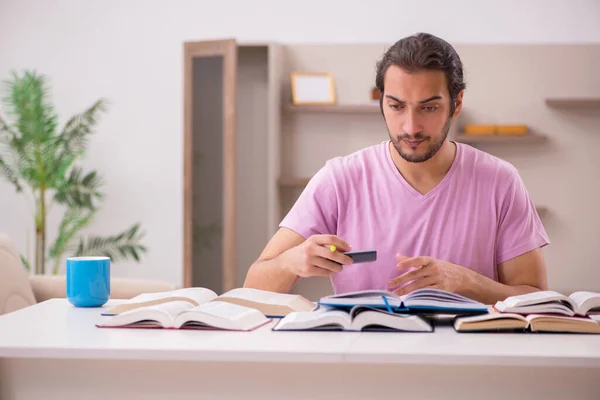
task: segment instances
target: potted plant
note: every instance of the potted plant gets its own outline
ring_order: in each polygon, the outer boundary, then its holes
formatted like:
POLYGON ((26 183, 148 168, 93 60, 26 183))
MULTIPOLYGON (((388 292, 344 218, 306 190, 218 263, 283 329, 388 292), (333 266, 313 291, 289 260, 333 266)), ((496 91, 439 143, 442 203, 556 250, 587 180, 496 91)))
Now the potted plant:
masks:
POLYGON ((97 171, 86 171, 79 163, 85 153, 89 138, 93 133, 100 114, 106 110, 106 103, 102 98, 81 113, 74 115, 59 129, 58 115, 49 99, 48 78, 33 71, 26 71, 20 74, 13 72, 11 78, 5 81, 2 96, 2 105, 6 117, 0 117, 0 175, 13 184, 17 192, 25 196, 32 205, 35 224, 35 258, 31 260, 21 255, 24 266, 36 274, 58 273, 64 256, 109 256, 113 262, 122 259, 133 259, 139 262, 141 254, 148 250, 140 243, 143 233, 137 223, 117 234, 105 237, 80 235, 80 231, 89 224, 97 214, 103 197, 101 189, 103 182, 97 171), (47 222, 48 214, 58 208, 63 213, 54 242, 48 246, 46 241, 48 229, 47 222))

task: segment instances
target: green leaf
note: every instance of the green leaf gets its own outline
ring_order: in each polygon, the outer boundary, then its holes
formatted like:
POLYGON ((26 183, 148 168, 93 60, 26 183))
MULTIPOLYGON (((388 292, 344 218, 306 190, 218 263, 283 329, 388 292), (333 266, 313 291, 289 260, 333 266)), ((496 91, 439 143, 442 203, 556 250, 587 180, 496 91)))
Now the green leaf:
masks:
POLYGON ((8 115, 15 117, 17 130, 22 135, 42 141, 46 137, 54 135, 57 123, 57 117, 49 100, 49 87, 47 77, 38 74, 34 71, 25 71, 24 75, 18 76, 15 71, 12 74, 12 79, 5 81, 7 95, 4 98, 5 109, 8 115))
POLYGON ((8 132, 8 136, 4 135, 4 140, 18 156, 18 171, 22 179, 27 182, 34 188, 44 187, 48 178, 49 170, 56 155, 56 130, 58 118, 50 101, 49 88, 46 77, 30 71, 26 71, 20 76, 13 72, 11 79, 5 81, 5 94, 3 98, 4 108, 8 116, 14 120, 10 128, 4 120, 0 125, 4 132, 8 132))
POLYGON ((18 177, 17 172, 12 169, 0 155, 0 175, 2 175, 11 183, 15 186, 17 192, 21 192, 23 189, 18 177))
POLYGON ((93 127, 97 122, 100 113, 106 110, 107 106, 105 100, 101 99, 97 101, 89 108, 83 112, 72 117, 65 125, 60 137, 65 149, 69 152, 78 154, 84 152, 87 146, 89 136, 93 133, 93 127))
POLYGON ((82 229, 89 224, 97 212, 85 209, 75 208, 70 208, 64 214, 59 227, 59 231, 54 243, 49 247, 49 258, 59 261, 64 253, 71 244, 73 239, 79 232, 82 229))
POLYGON ((8 125, 4 119, 0 117, 0 142, 4 143, 8 143, 12 140, 17 137, 17 133, 13 130, 13 128, 8 125))
POLYGON ((92 210, 96 208, 94 204, 94 199, 99 199, 104 196, 97 190, 103 183, 95 171, 90 172, 84 176, 81 167, 73 167, 71 171, 69 178, 61 183, 56 189, 57 190, 54 197, 55 201, 61 204, 65 204, 71 207, 85 208, 92 210))
POLYGON ((59 149, 56 154, 56 158, 52 161, 48 171, 47 187, 57 189, 63 185, 64 185, 67 179, 67 171, 71 168, 74 161, 75 161, 75 157, 67 152, 63 149, 59 149))
POLYGON ((29 263, 26 258, 22 255, 20 255, 20 258, 23 265, 27 271, 31 271, 31 267, 29 263))
POLYGON ((144 234, 140 232, 140 225, 136 224, 126 230, 118 234, 106 237, 94 236, 88 237, 86 242, 85 238, 80 238, 79 242, 75 248, 74 256, 105 256, 110 257, 112 262, 127 259, 133 259, 139 262, 141 259, 141 254, 147 252, 146 247, 139 243, 144 234))

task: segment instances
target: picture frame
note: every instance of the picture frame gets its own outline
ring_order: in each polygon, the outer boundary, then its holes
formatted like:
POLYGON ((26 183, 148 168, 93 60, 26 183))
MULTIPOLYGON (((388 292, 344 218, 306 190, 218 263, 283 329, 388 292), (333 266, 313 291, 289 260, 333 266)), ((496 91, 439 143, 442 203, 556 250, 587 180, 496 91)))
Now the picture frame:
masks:
POLYGON ((319 105, 336 104, 335 88, 333 76, 329 73, 323 72, 292 72, 291 77, 292 103, 296 105, 319 105))

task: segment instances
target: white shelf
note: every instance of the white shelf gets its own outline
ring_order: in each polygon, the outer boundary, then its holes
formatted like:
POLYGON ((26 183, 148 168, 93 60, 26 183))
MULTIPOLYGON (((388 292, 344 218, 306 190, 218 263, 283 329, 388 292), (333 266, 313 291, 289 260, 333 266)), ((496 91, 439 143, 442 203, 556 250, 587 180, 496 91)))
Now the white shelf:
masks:
POLYGON ((578 98, 574 97, 565 97, 563 98, 546 98, 546 104, 553 107, 600 107, 600 97, 582 97, 578 98))
POLYGON ((379 104, 350 104, 318 105, 300 105, 288 104, 285 108, 286 111, 292 113, 356 113, 373 114, 380 113, 379 104))

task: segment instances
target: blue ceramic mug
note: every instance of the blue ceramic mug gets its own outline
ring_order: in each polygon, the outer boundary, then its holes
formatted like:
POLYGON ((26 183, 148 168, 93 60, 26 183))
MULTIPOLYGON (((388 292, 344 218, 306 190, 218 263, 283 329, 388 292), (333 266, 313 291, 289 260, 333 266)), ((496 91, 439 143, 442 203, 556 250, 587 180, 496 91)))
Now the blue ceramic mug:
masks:
POLYGON ((110 257, 69 257, 66 261, 66 293, 68 301, 76 307, 99 307, 105 304, 109 300, 110 294, 110 257))

